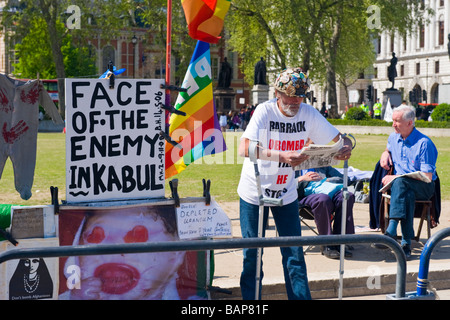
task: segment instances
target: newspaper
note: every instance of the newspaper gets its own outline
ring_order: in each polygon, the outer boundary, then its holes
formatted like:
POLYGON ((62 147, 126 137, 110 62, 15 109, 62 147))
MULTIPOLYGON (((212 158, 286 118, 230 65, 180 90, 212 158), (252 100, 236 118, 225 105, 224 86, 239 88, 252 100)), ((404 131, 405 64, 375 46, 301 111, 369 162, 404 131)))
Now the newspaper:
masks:
POLYGON ((306 147, 302 148, 300 154, 308 155, 310 157, 300 164, 295 166, 294 170, 298 170, 323 167, 332 166, 339 164, 340 160, 335 159, 333 158, 337 155, 344 145, 344 140, 340 137, 339 141, 334 144, 330 145, 323 145, 311 144, 306 147))
POLYGON ((390 189, 391 186, 394 180, 399 177, 408 177, 419 180, 424 182, 429 183, 431 182, 427 176, 422 172, 421 171, 417 171, 415 172, 409 173, 397 176, 397 177, 392 180, 387 184, 382 187, 379 191, 380 192, 384 192, 390 189))

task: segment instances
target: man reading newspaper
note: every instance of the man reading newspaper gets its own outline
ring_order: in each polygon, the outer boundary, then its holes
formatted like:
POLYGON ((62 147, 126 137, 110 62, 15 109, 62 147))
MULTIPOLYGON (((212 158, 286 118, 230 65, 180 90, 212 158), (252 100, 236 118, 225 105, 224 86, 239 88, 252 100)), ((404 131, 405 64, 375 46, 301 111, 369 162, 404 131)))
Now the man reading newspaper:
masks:
POLYGON ((380 166, 387 170, 393 165, 393 174, 383 177, 382 182, 383 186, 390 184, 391 198, 389 215, 390 219, 385 235, 395 238, 397 234, 397 225, 401 222, 402 239, 401 244, 407 258, 411 257, 411 251, 410 244, 414 234, 413 223, 415 204, 415 200, 429 200, 432 196, 435 190, 434 183, 436 177, 436 162, 438 154, 437 150, 431 139, 420 132, 415 127, 415 110, 411 107, 404 105, 393 110, 393 124, 394 132, 389 136, 386 149, 382 154, 380 160, 380 166), (417 171, 416 176, 407 175, 417 171), (428 182, 423 178, 424 175, 428 180, 428 182))

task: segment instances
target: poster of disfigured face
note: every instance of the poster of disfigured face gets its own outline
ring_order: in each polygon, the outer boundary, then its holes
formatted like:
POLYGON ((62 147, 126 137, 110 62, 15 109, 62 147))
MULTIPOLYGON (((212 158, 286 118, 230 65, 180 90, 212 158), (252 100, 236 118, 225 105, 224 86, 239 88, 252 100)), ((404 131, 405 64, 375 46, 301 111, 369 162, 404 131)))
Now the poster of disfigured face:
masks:
MULTIPOLYGON (((98 255, 60 258, 60 280, 59 299, 82 300, 167 300, 190 299, 207 299, 208 257, 207 252, 159 252, 98 255)), ((146 242, 178 241, 175 209, 174 205, 161 205, 148 204, 114 207, 61 207, 59 219, 60 246, 73 245, 141 243, 146 242)))

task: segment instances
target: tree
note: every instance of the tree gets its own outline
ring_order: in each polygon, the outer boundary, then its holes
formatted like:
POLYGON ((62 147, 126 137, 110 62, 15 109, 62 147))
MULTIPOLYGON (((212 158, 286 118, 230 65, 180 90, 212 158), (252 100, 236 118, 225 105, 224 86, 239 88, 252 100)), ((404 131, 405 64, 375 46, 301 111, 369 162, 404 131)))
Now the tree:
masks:
MULTIPOLYGON (((14 76, 24 78, 34 78, 38 73, 41 79, 53 79, 57 77, 50 44, 50 37, 48 34, 45 22, 42 18, 37 18, 31 22, 31 27, 28 34, 16 46, 16 56, 19 62, 14 65, 14 76)), ((94 55, 89 52, 89 48, 82 45, 76 46, 70 33, 66 33, 62 40, 62 44, 61 51, 64 57, 64 68, 68 77, 75 77, 93 75, 97 74, 94 55)), ((57 32, 63 33, 64 25, 60 22, 57 26, 57 32)))
POLYGON ((49 39, 44 21, 41 19, 35 19, 31 24, 28 35, 25 36, 20 43, 16 44, 15 48, 16 52, 16 57, 19 62, 14 65, 14 76, 22 78, 35 78, 38 73, 40 77, 44 79, 52 79, 56 77, 55 66, 53 62, 52 55, 49 44, 49 39))
POLYGON ((373 46, 369 44, 372 37, 385 30, 394 31, 404 34, 415 30, 415 26, 424 22, 431 11, 421 6, 417 0, 319 0, 311 1, 305 0, 265 1, 235 0, 226 19, 226 27, 230 34, 230 44, 241 56, 245 53, 244 63, 241 67, 250 84, 253 76, 252 64, 261 56, 267 57, 268 69, 274 71, 290 65, 301 65, 318 84, 322 84, 326 87, 332 115, 337 116, 337 105, 336 82, 338 72, 344 77, 346 73, 357 74, 368 63, 367 57, 372 56, 372 64, 375 60, 373 46), (374 30, 370 29, 367 22, 369 17, 367 10, 372 4, 380 9, 379 22, 374 30), (362 56, 363 62, 355 64, 351 62, 357 60, 362 56), (352 38, 358 42, 351 41, 352 38))
POLYGON ((366 26, 366 19, 360 19, 353 24, 344 23, 341 41, 338 49, 336 63, 336 69, 337 81, 344 87, 347 101, 346 104, 349 105, 349 95, 348 88, 358 80, 360 74, 373 74, 373 66, 372 64, 375 58, 375 52, 368 50, 360 50, 360 47, 364 47, 373 48, 372 36, 366 26))
MULTIPOLYGON (((101 34, 102 38, 106 39, 117 34, 118 30, 124 29, 124 22, 125 18, 130 16, 131 9, 135 6, 131 1, 125 0, 112 0, 108 1, 98 0, 80 0, 76 3, 84 14, 81 15, 81 23, 84 27, 79 29, 69 30, 67 27, 63 32, 59 32, 58 27, 61 23, 65 24, 65 13, 67 9, 72 2, 65 0, 20 0, 22 1, 9 0, 3 11, 2 24, 7 30, 12 30, 12 36, 20 41, 25 37, 33 26, 33 22, 40 19, 45 22, 48 37, 51 50, 51 60, 54 64, 56 76, 58 80, 58 91, 60 99, 59 104, 59 111, 64 119, 65 114, 64 93, 64 80, 67 75, 64 63, 65 58, 63 51, 64 40, 67 34, 71 33, 73 37, 70 39, 86 39, 95 35, 101 34)), ((70 52, 74 53, 74 49, 65 52, 70 52)))
MULTIPOLYGON (((197 42, 189 36, 184 12, 180 1, 172 1, 172 22, 171 39, 172 41, 171 54, 175 62, 175 78, 172 84, 181 85, 190 62, 191 57, 197 42)), ((155 47, 162 52, 161 59, 164 58, 167 34, 166 30, 167 22, 167 0, 149 0, 145 1, 141 1, 135 9, 137 19, 143 22, 148 31, 152 36, 152 47, 155 47)))

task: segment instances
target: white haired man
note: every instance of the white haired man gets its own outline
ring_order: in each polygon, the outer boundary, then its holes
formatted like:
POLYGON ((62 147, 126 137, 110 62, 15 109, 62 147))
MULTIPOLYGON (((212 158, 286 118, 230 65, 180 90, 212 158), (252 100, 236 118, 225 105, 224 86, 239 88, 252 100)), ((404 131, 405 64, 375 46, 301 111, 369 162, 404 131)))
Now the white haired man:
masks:
MULTIPOLYGON (((338 130, 334 127, 312 106, 304 103, 303 100, 309 87, 309 79, 301 68, 289 68, 280 73, 276 79, 274 85, 276 98, 258 105, 241 139, 239 154, 246 157, 244 161, 240 181, 238 187, 238 193, 240 197, 240 221, 242 236, 248 238, 258 236, 259 198, 254 168, 249 158, 248 149, 251 141, 258 141, 257 159, 263 195, 267 197, 282 200, 282 206, 270 206, 279 236, 301 236, 301 230, 298 209, 297 183, 295 176, 294 167, 305 161, 306 157, 299 152, 309 138, 317 144, 326 144, 333 140, 337 142, 341 136, 338 130)), ((308 282, 305 262, 302 247, 287 247, 281 249, 287 295, 289 299, 311 299, 308 282)), ((244 261, 240 284, 243 299, 254 299, 256 290, 257 249, 244 249, 244 261)), ((340 153, 336 158, 342 160, 348 159, 351 155, 351 140, 345 137, 345 144, 340 153)), ((267 221, 269 206, 264 206, 264 227, 267 221)))
POLYGON ((408 259, 411 255, 411 240, 414 235, 413 223, 415 204, 415 200, 429 200, 432 196, 435 190, 434 183, 437 177, 436 172, 436 163, 438 152, 436 147, 430 138, 418 131, 415 127, 415 109, 409 106, 403 105, 394 109, 392 118, 394 131, 388 138, 386 149, 382 154, 380 160, 380 166, 388 171, 393 165, 393 174, 384 176, 381 183, 385 185, 394 180, 390 190, 391 196, 389 214, 389 223, 385 233, 388 236, 395 238, 397 235, 397 227, 400 221, 401 223, 402 238, 401 245, 408 259), (397 177, 400 175, 414 172, 421 171, 432 181, 428 183, 408 177, 397 177))

